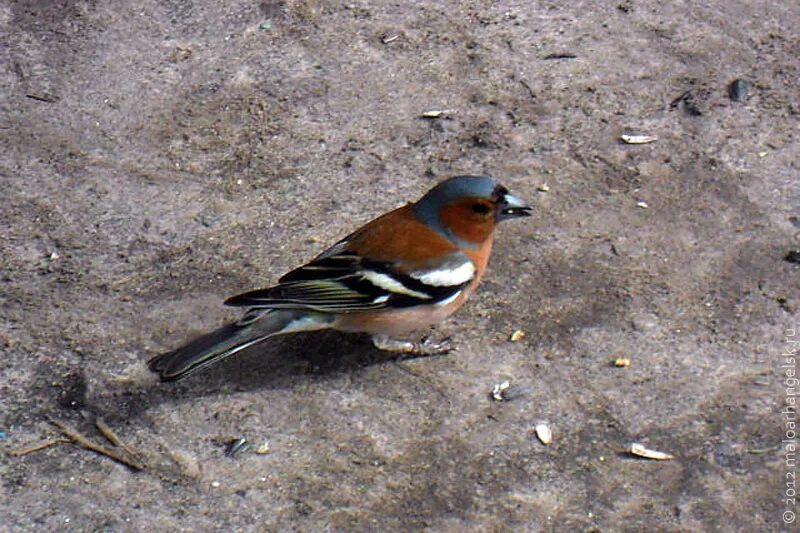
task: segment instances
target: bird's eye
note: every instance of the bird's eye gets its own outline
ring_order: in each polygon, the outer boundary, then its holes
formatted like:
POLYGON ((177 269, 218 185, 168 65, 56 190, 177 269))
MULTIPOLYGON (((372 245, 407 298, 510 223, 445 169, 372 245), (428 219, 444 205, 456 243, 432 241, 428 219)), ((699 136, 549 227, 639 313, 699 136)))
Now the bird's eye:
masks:
POLYGON ((483 203, 474 203, 471 207, 473 211, 474 212, 480 214, 484 214, 488 213, 490 209, 489 206, 483 203))

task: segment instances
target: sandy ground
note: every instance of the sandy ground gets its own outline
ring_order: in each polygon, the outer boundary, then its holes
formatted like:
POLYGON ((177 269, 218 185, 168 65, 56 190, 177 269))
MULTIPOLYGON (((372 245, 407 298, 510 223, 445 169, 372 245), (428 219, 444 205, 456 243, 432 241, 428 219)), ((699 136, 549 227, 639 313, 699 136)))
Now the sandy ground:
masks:
POLYGON ((790 346, 787 331, 799 328, 800 267, 783 259, 800 241, 790 217, 800 215, 800 37, 800 3, 785 1, 438 2, 142 1, 0 2, 0 478, 0 522, 9 531, 401 531, 785 531, 786 481, 783 350, 790 346), (440 178, 459 173, 488 173, 534 205, 534 217, 502 226, 487 277, 476 297, 433 335, 452 335, 458 351, 448 356, 407 361, 388 360, 362 338, 326 332, 279 339, 178 384, 155 384, 143 362, 235 316, 220 304, 227 295, 269 284, 369 218, 419 196, 440 178), (68 443, 16 458, 11 451, 59 434, 47 418, 62 420, 101 443, 94 421, 100 417, 140 454, 141 473, 68 443), (623 450, 635 440, 675 456, 670 462, 632 459, 623 450), (270 451, 224 457, 225 442, 240 435, 270 451), (491 386, 505 379, 523 391, 509 403, 489 400, 491 386), (750 83, 747 101, 731 102, 726 86, 738 77, 750 83), (555 440, 544 447, 532 430, 541 419, 549 422, 555 440), (655 144, 623 145, 622 133, 657 134, 655 144), (447 110, 437 119, 419 118, 428 110, 447 110), (613 367, 615 357, 630 357, 630 367, 613 367), (519 343, 507 340, 516 328, 527 334, 519 343))

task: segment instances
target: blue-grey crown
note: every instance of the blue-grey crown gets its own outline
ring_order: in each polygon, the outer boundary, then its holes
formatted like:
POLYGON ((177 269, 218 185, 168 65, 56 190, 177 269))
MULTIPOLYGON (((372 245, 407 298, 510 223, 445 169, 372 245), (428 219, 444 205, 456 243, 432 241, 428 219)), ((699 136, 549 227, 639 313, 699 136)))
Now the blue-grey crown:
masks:
POLYGON ((418 214, 428 210, 434 211, 456 199, 463 198, 479 198, 492 199, 496 186, 495 182, 491 178, 484 176, 472 176, 464 175, 453 177, 441 182, 432 189, 415 204, 415 208, 418 214))

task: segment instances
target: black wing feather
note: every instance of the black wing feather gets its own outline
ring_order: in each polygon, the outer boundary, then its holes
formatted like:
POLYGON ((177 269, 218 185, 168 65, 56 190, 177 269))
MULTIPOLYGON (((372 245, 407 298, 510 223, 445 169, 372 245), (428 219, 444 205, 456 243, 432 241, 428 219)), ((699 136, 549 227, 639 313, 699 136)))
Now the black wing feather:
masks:
POLYGON ((225 305, 262 308, 306 309, 324 312, 356 312, 388 308, 409 307, 422 304, 433 304, 451 297, 464 288, 470 282, 449 286, 432 286, 410 276, 397 271, 392 263, 365 260, 353 252, 340 251, 343 243, 338 243, 306 265, 293 270, 280 278, 279 284, 274 287, 252 291, 229 298, 225 305), (365 275, 365 271, 384 274, 408 290, 396 292, 373 283, 365 275))

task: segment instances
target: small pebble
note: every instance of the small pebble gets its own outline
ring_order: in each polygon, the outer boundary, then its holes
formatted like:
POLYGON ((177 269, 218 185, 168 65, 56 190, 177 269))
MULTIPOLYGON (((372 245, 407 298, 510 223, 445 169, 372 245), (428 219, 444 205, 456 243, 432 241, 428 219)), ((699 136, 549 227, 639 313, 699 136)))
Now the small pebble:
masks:
POLYGON ((517 329, 510 335, 509 340, 512 342, 518 342, 524 338, 525 337, 525 333, 523 330, 517 329))
POLYGON ((550 188, 548 184, 547 183, 543 183, 537 187, 537 190, 541 192, 549 192, 550 190, 550 188))
POLYGON ((268 441, 266 441, 254 449, 255 453, 259 455, 263 455, 269 453, 270 450, 270 446, 268 441))
POLYGON ((741 79, 736 79, 730 84, 728 88, 728 92, 730 99, 736 102, 745 102, 747 99, 749 88, 749 84, 745 80, 741 79))
POLYGON ((646 202, 642 201, 638 201, 636 204, 637 207, 644 209, 648 209, 649 207, 649 206, 646 202))
POLYGON ((631 360, 630 362, 630 358, 624 357, 619 357, 614 360, 614 366, 619 367, 625 367, 630 366, 631 360))
POLYGON ((218 481, 212 481, 211 484, 212 487, 215 488, 219 488, 221 485, 222 484, 218 481))
POLYGON ((271 30, 272 28, 272 23, 271 19, 267 19, 260 24, 259 27, 262 30, 271 30))
POLYGON ((538 422, 535 427, 535 431, 538 439, 545 445, 549 445, 552 441, 552 432, 549 426, 546 422, 538 422))

